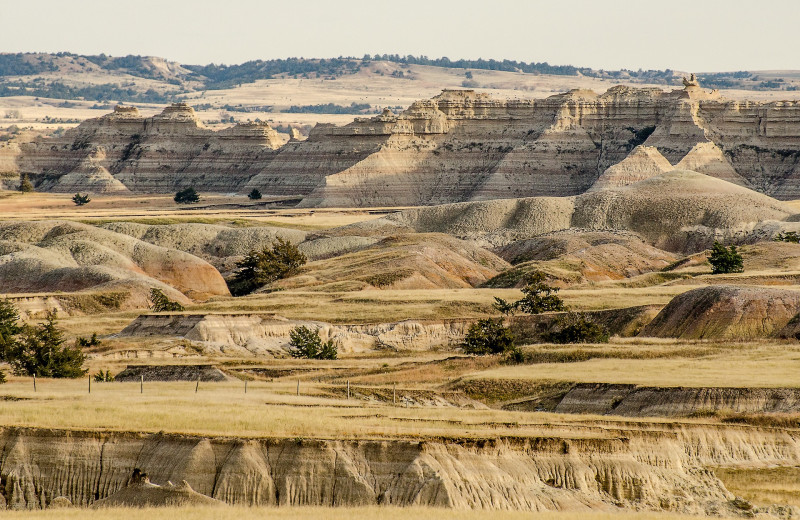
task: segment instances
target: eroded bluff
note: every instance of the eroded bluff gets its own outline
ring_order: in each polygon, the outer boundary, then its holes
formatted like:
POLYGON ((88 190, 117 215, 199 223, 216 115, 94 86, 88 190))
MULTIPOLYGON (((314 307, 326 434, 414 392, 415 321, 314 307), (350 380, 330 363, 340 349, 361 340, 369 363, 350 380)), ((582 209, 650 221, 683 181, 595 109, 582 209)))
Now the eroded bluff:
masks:
MULTIPOLYGON (((20 171, 30 173, 40 189, 74 191, 82 183, 145 192, 169 192, 191 185, 202 191, 246 192, 255 187, 266 195, 301 195, 305 206, 421 205, 504 198, 577 195, 589 189, 608 168, 624 160, 639 144, 655 148, 671 164, 730 180, 780 199, 800 199, 800 102, 730 102, 691 84, 682 90, 636 89, 618 85, 601 95, 579 89, 540 100, 502 100, 468 90, 446 91, 431 99, 416 102, 398 116, 388 111, 373 118, 359 118, 345 126, 318 124, 304 141, 293 139, 284 145, 268 124, 240 125, 217 133, 203 128, 188 105, 173 105, 156 117, 143 118, 131 108, 117 108, 113 114, 86 121, 61 137, 23 145, 17 161, 20 171)), ((617 173, 635 178, 637 171, 617 173)))
POLYGON ((580 438, 546 437, 525 439, 469 440, 334 440, 209 438, 177 435, 86 432, 12 428, 1 430, 0 492, 8 509, 46 508, 56 497, 67 497, 73 504, 85 506, 111 495, 128 485, 134 467, 146 471, 153 484, 166 485, 186 481, 195 491, 230 504, 351 506, 378 504, 400 506, 417 505, 472 509, 571 510, 627 508, 734 515, 733 497, 706 465, 746 465, 797 464, 800 451, 794 432, 700 425, 641 424, 645 431, 601 423, 583 425, 580 438))

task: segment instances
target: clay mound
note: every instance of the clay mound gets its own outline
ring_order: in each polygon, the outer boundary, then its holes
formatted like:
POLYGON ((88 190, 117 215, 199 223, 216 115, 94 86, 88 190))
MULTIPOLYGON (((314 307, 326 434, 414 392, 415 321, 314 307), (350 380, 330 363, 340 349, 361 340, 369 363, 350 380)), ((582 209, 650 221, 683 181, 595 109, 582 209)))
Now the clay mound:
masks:
POLYGON ((698 172, 742 186, 748 186, 749 184, 745 178, 738 174, 720 148, 714 143, 709 141, 696 144, 676 165, 674 169, 683 170, 689 170, 698 172))
POLYGON ((488 246, 502 245, 518 239, 537 235, 556 230, 569 228, 573 210, 573 197, 536 197, 538 198, 505 199, 449 204, 416 208, 395 213, 381 218, 349 225, 326 231, 327 235, 346 236, 385 236, 393 234, 416 232, 421 233, 444 233, 475 241, 488 246))
POLYGON ((225 503, 194 491, 186 481, 177 486, 171 484, 160 486, 146 481, 133 483, 105 498, 94 502, 91 506, 92 509, 113 507, 117 508, 130 507, 140 508, 153 507, 190 507, 225 506, 225 503))
POLYGON ((310 260, 317 260, 335 257, 344 254, 358 251, 378 243, 381 239, 377 237, 347 236, 334 236, 315 238, 301 243, 298 247, 303 254, 310 260))
POLYGON ((126 222, 117 222, 104 225, 103 228, 131 236, 148 243, 163 247, 173 248, 210 260, 232 256, 242 256, 253 250, 259 250, 271 245, 274 240, 279 237, 296 244, 305 240, 306 232, 292 229, 269 226, 234 228, 218 225, 194 223, 163 225, 150 225, 126 222))
POLYGON ((628 185, 670 171, 674 169, 667 159, 655 147, 639 145, 627 157, 620 162, 610 167, 603 173, 588 191, 594 191, 628 185))
POLYGON ((426 233, 422 234, 398 235, 389 237, 363 250, 329 259, 310 262, 303 267, 298 275, 272 284, 269 288, 317 287, 324 290, 360 290, 366 288, 419 289, 476 287, 510 266, 496 255, 481 248, 447 235, 426 233))
POLYGON ((28 222, 0 222, 0 287, 7 293, 54 292, 125 290, 135 293, 134 300, 145 301, 151 287, 160 288, 171 298, 187 304, 188 298, 203 299, 213 296, 229 294, 226 284, 217 270, 202 259, 181 251, 156 246, 125 235, 79 223, 59 221, 46 221, 28 222))
POLYGON ((677 296, 646 326, 641 335, 646 336, 691 339, 716 338, 752 338, 773 336, 786 326, 794 316, 800 312, 800 291, 796 291, 754 287, 743 287, 727 285, 717 285, 692 290, 677 296))
POLYGON ((130 191, 125 185, 114 177, 100 162, 106 158, 105 149, 97 148, 78 165, 75 169, 63 176, 51 187, 49 191, 64 193, 74 193, 87 191, 93 193, 117 193, 130 191))
POLYGON ((492 250, 499 256, 517 267, 500 275, 486 284, 492 287, 522 286, 525 272, 540 270, 548 274, 550 278, 559 280, 564 284, 618 280, 663 269, 676 260, 675 255, 649 245, 637 234, 623 231, 595 231, 572 229, 547 234, 537 237, 512 243, 492 250))
POLYGON ((188 381, 219 382, 231 380, 231 378, 217 368, 211 365, 128 365, 125 370, 116 375, 114 379, 119 382, 139 382, 143 379, 145 381, 188 381))
POLYGON ((791 207, 767 196, 728 182, 695 172, 675 170, 628 186, 584 194, 576 198, 572 227, 599 229, 623 229, 638 232, 657 247, 671 251, 678 251, 683 244, 682 240, 675 243, 674 238, 683 227, 694 226, 728 229, 769 220, 783 220, 796 212, 791 207))

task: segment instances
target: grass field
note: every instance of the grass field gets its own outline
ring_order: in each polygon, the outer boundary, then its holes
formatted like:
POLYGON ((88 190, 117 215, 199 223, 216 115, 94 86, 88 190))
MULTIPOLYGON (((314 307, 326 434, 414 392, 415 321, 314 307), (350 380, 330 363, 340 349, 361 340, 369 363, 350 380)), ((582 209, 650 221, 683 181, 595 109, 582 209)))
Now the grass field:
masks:
POLYGON ((88 380, 38 380, 36 393, 31 378, 14 378, 0 388, 0 426, 19 426, 84 430, 162 432, 203 435, 235 435, 241 437, 314 438, 469 438, 494 437, 499 434, 528 437, 556 435, 574 438, 588 435, 580 431, 570 432, 570 423, 585 420, 583 416, 564 416, 438 406, 405 406, 405 397, 419 395, 419 385, 397 385, 397 404, 345 398, 345 385, 328 385, 303 381, 297 397, 297 381, 287 378, 277 382, 249 382, 246 394, 243 382, 225 383, 201 383, 196 393, 194 382, 164 383, 145 382, 143 394, 138 383, 94 383, 89 395, 88 380))

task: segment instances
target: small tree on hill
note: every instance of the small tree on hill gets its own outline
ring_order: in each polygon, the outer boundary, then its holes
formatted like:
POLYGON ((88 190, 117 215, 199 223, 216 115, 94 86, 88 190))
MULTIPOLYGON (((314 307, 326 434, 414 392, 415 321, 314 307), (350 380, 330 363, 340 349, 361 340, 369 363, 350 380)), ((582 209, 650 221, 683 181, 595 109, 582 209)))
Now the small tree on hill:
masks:
POLYGON ((199 202, 199 195, 193 187, 190 187, 183 190, 177 192, 174 197, 174 202, 181 204, 191 204, 199 202))
POLYGON ((465 353, 479 355, 496 354, 508 352, 514 350, 514 339, 513 335, 500 319, 485 319, 475 322, 470 326, 462 344, 462 348, 465 353))
POLYGON ((34 187, 26 173, 22 173, 20 178, 20 182, 19 191, 25 193, 32 192, 34 191, 34 187))
POLYGON ((548 312, 562 311, 567 309, 562 299, 556 295, 558 288, 551 287, 545 283, 546 276, 541 271, 537 271, 530 274, 526 277, 526 286, 522 288, 523 298, 515 302, 508 302, 503 299, 495 297, 495 302, 493 305, 497 310, 506 315, 513 315, 516 310, 529 314, 537 314, 548 312))
POLYGON ((23 325, 19 338, 14 344, 8 360, 14 372, 19 375, 34 375, 42 377, 67 378, 81 377, 87 372, 82 367, 86 357, 79 348, 74 348, 64 345, 65 340, 63 330, 57 327, 56 311, 48 311, 45 322, 37 326, 23 325))
POLYGON ((259 200, 263 197, 261 193, 258 189, 254 188, 248 195, 249 200, 259 200))
POLYGON ((304 254, 293 244, 287 240, 279 237, 271 246, 260 251, 252 251, 236 264, 238 270, 228 285, 234 297, 250 293, 257 289, 277 280, 293 275, 307 260, 304 254))
POLYGON ((84 205, 90 202, 91 200, 88 194, 84 195, 79 194, 81 193, 77 193, 73 196, 72 201, 73 201, 75 205, 80 206, 84 205))
POLYGON ((150 295, 150 309, 154 312, 179 312, 184 310, 184 307, 179 303, 169 299, 160 289, 155 288, 151 288, 150 295))
POLYGON ((738 273, 743 272, 743 259, 734 245, 727 248, 716 240, 713 245, 711 254, 707 257, 712 267, 712 274, 717 274, 738 273))
POLYGON ((291 356, 296 358, 317 359, 336 359, 339 352, 332 339, 322 343, 318 330, 313 330, 304 326, 300 326, 290 330, 290 352, 291 356))

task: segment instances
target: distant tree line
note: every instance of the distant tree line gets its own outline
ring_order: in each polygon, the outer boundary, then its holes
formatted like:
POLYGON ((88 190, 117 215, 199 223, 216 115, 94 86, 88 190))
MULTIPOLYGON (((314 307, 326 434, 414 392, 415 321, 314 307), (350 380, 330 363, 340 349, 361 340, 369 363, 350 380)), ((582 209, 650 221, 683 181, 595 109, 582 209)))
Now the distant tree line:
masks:
POLYGON ((59 99, 76 99, 80 98, 102 102, 111 100, 118 101, 145 103, 168 103, 176 100, 177 91, 162 93, 152 88, 142 92, 130 87, 125 87, 118 84, 103 84, 80 86, 71 86, 58 81, 50 83, 36 83, 16 81, 0 83, 0 97, 19 96, 29 96, 59 99))
POLYGON ((354 102, 348 106, 339 105, 331 103, 314 105, 303 105, 301 106, 293 105, 284 111, 287 113, 304 113, 327 114, 366 114, 370 109, 372 105, 365 103, 356 103, 354 102))

